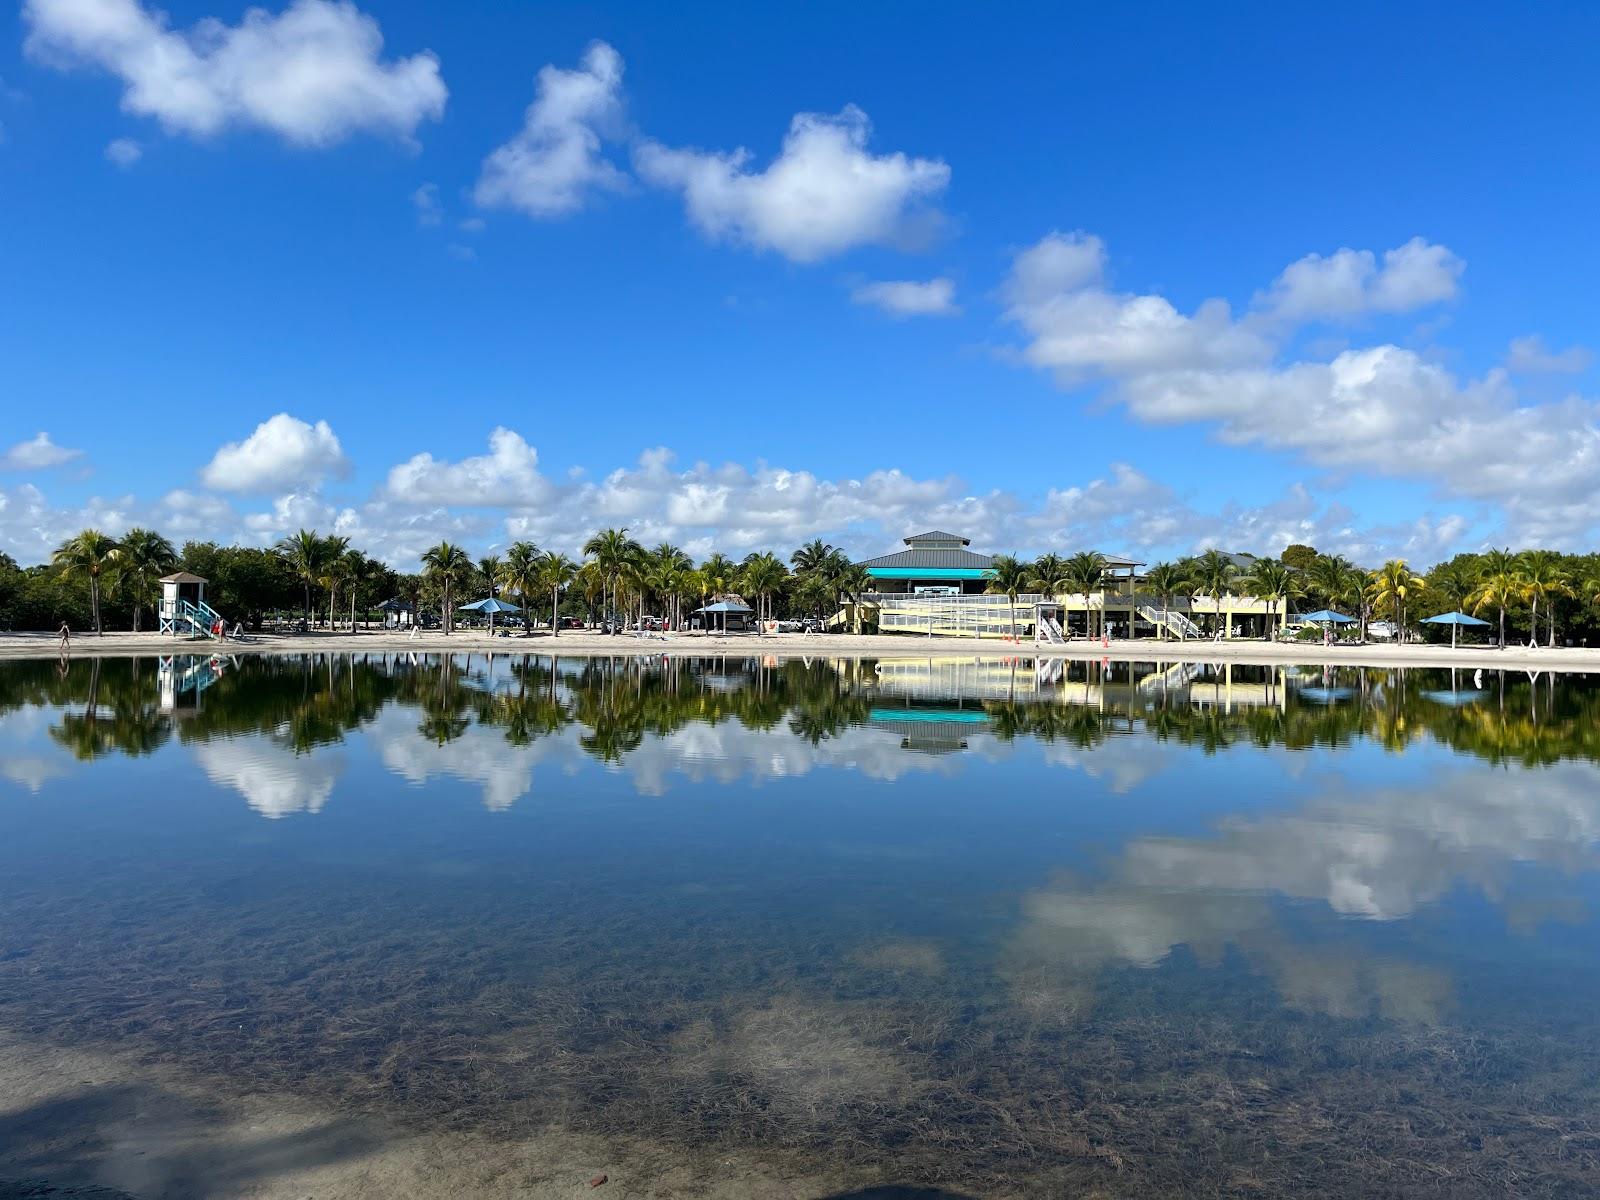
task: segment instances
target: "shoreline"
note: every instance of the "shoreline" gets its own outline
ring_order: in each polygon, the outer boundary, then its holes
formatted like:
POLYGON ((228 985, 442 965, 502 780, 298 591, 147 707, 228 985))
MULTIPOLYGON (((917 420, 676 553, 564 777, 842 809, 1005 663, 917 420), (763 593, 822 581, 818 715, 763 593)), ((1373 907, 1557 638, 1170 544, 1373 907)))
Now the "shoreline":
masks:
MULTIPOLYGON (((1079 660, 1327 664, 1337 666, 1476 668, 1600 672, 1600 647, 1527 647, 1404 645, 1325 646, 1320 643, 1278 643, 1239 639, 1228 641, 1112 640, 1108 649, 1097 640, 1060 644, 968 638, 899 635, 803 634, 730 635, 679 633, 643 638, 585 631, 492 638, 483 631, 423 632, 417 638, 391 630, 252 635, 246 642, 175 638, 154 632, 73 635, 70 657, 196 654, 294 654, 334 652, 555 654, 599 657, 752 655, 791 658, 924 659, 934 657, 1010 658, 1015 657, 1079 660)), ((0 661, 57 659, 58 635, 45 632, 0 632, 0 661)))

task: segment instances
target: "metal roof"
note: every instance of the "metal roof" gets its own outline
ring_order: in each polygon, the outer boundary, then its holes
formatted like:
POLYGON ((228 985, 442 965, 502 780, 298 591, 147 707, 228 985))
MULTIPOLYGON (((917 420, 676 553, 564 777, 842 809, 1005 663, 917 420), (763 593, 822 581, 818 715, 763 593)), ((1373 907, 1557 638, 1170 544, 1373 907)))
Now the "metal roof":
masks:
POLYGON ((935 530, 905 537, 904 542, 908 545, 916 546, 920 543, 940 542, 945 543, 958 543, 963 546, 970 545, 970 539, 955 534, 942 531, 935 530))
POLYGON ((755 611, 746 604, 727 601, 722 601, 693 610, 700 613, 749 613, 755 611))
POLYGON ((982 570, 990 569, 993 562, 992 556, 951 548, 915 548, 867 560, 860 564, 870 571, 879 568, 975 569, 982 570))

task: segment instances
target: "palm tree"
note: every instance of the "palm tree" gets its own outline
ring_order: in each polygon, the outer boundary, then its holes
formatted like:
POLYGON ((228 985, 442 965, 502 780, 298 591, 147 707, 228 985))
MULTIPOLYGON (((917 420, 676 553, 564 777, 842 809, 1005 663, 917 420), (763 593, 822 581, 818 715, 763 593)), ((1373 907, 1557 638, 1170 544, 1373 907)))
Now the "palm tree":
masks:
MULTIPOLYGON (((357 606, 361 587, 370 577, 372 564, 360 550, 349 549, 340 555, 333 568, 333 577, 346 588, 349 596, 349 629, 353 635, 356 631, 357 606)), ((330 628, 332 623, 330 614, 330 628)))
POLYGON ((447 635, 453 631, 453 611, 452 596, 454 585, 462 580, 472 568, 471 559, 462 548, 447 541, 443 541, 422 555, 421 561, 426 575, 440 583, 442 588, 442 631, 447 635))
POLYGON ((866 568, 860 564, 847 563, 838 568, 832 579, 832 583, 838 593, 848 596, 852 605, 852 621, 853 633, 859 635, 862 631, 862 597, 872 590, 875 582, 866 568))
POLYGON ((1426 586, 1426 580, 1411 570, 1403 559, 1394 559, 1387 562, 1374 573, 1366 590, 1369 598, 1377 605, 1387 607, 1394 616, 1397 627, 1397 641, 1403 644, 1405 637, 1405 617, 1407 600, 1426 586))
POLYGON ((1054 553, 1046 553, 1034 560, 1030 567, 1027 586, 1040 592, 1048 597, 1053 597, 1064 588, 1066 581, 1066 560, 1054 553))
MULTIPOLYGON (((1219 625, 1226 620, 1221 604, 1222 598, 1233 591, 1237 580, 1237 570, 1232 557, 1215 548, 1210 548, 1191 561, 1191 571, 1195 584, 1201 593, 1211 598, 1215 607, 1219 625)), ((1227 635, 1231 636, 1231 630, 1226 630, 1227 635)))
POLYGON ((1016 602, 1019 593, 1026 588, 1030 576, 1031 564, 1026 563, 1011 555, 994 555, 986 574, 987 582, 985 590, 991 594, 1005 594, 1008 600, 1012 640, 1018 641, 1018 630, 1016 614, 1016 602))
POLYGON ((503 564, 502 557, 494 555, 479 558, 476 569, 492 599, 497 595, 496 590, 500 583, 503 564))
POLYGON ((538 565, 543 557, 535 545, 527 541, 517 541, 508 548, 504 562, 498 565, 498 580, 508 592, 515 592, 520 600, 524 625, 524 637, 531 636, 531 625, 529 618, 528 595, 540 585, 537 575, 538 565))
POLYGON ((836 548, 824 542, 819 538, 799 547, 790 555, 790 563, 796 574, 805 575, 829 572, 834 565, 834 558, 838 553, 836 548))
POLYGON ((52 557, 52 565, 63 579, 86 578, 89 584, 92 617, 97 635, 103 634, 100 601, 102 576, 110 569, 114 569, 120 555, 117 542, 99 530, 85 529, 58 547, 52 557))
POLYGON ((1458 558, 1438 564, 1427 574, 1427 590, 1442 611, 1463 611, 1477 584, 1478 574, 1469 563, 1458 558))
POLYGON ((155 531, 137 527, 126 531, 117 548, 115 563, 115 574, 119 585, 131 594, 133 601, 133 632, 140 632, 142 610, 147 602, 154 603, 156 586, 162 576, 172 570, 177 562, 177 556, 170 541, 155 531))
POLYGON ((558 636, 559 618, 558 614, 560 593, 575 580, 579 568, 566 555, 551 551, 539 556, 534 570, 534 580, 539 587, 550 591, 552 603, 551 636, 558 636))
POLYGON ((349 539, 344 536, 329 536, 323 540, 324 565, 318 579, 319 585, 327 589, 329 596, 328 625, 331 632, 334 628, 334 613, 338 587, 343 579, 340 561, 348 549, 349 539))
POLYGON ((744 586, 754 594, 758 601, 758 621, 770 618, 769 596, 781 589, 788 576, 788 572, 782 561, 768 551, 749 555, 744 561, 741 573, 744 586))
POLYGON ((1531 645, 1538 646, 1538 612, 1541 599, 1547 602, 1549 636, 1548 645, 1555 647, 1554 597, 1572 594, 1569 579, 1561 563, 1561 557, 1556 551, 1538 549, 1525 551, 1518 558, 1518 577, 1522 595, 1532 603, 1531 645))
POLYGON ((1192 586, 1182 565, 1169 562, 1160 562, 1151 567, 1144 575, 1144 586, 1154 594, 1161 604, 1162 623, 1157 636, 1165 638, 1171 598, 1192 586))
POLYGON ((1093 593, 1103 589, 1106 565, 1105 555, 1094 551, 1084 551, 1071 556, 1065 561, 1061 583, 1073 593, 1083 595, 1086 612, 1086 634, 1094 637, 1094 615, 1090 598, 1093 593))
POLYGON ((1506 643, 1506 609, 1520 597, 1520 586, 1517 579, 1517 558, 1508 548, 1488 550, 1479 556, 1476 588, 1465 599, 1474 615, 1486 607, 1498 608, 1499 647, 1504 650, 1506 643))
POLYGON ((311 622, 312 588, 321 578, 325 570, 328 557, 326 539, 320 538, 314 530, 301 529, 296 533, 285 538, 278 543, 276 549, 304 588, 304 620, 309 629, 311 622))
POLYGON ((1245 581, 1253 594, 1267 603, 1267 620, 1266 639, 1271 640, 1274 620, 1278 603, 1287 599, 1295 590, 1298 582, 1295 572, 1280 561, 1272 559, 1259 559, 1253 565, 1245 581))
MULTIPOLYGON (((641 556, 642 548, 638 542, 628 537, 626 527, 618 529, 605 529, 591 536, 582 548, 584 554, 593 558, 604 585, 602 592, 602 607, 609 601, 614 609, 617 603, 617 589, 627 567, 641 556)), ((616 614, 606 613, 608 618, 616 614)))

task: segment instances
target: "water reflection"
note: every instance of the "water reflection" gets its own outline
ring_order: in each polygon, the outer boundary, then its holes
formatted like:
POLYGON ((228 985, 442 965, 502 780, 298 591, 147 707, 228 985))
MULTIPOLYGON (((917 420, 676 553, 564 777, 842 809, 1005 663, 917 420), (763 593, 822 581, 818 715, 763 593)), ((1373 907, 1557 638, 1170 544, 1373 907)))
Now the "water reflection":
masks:
POLYGON ((1588 999, 1600 977, 1589 925, 1600 840, 1599 690, 1586 679, 1490 673, 978 659, 867 661, 390 655, 18 664, 0 670, 0 1032, 138 1048, 228 1086, 293 1089, 341 1111, 479 1131, 519 1144, 551 1129, 608 1137, 645 1130, 688 1160, 753 1150, 989 1194, 1498 1194, 1508 1178, 1549 1180, 1548 1195, 1591 1193, 1599 1170, 1588 1131, 1600 1097, 1600 1027, 1588 999))

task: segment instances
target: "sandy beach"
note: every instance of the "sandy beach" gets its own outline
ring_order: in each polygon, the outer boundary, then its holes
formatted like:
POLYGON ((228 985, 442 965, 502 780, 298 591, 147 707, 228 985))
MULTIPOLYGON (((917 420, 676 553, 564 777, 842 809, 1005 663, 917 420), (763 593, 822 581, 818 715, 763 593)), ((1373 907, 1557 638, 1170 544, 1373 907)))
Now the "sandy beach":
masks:
MULTIPOLYGON (((789 657, 927 658, 931 656, 1009 657, 1013 656, 1149 661, 1240 662, 1540 670, 1600 672, 1600 648, 1578 647, 1479 646, 1387 645, 1382 643, 1324 646, 1319 643, 1273 643, 1254 640, 1210 641, 1100 640, 1054 644, 990 639, 834 634, 725 635, 690 633, 639 636, 576 631, 492 638, 484 631, 406 633, 376 630, 298 634, 257 634, 242 642, 178 639, 150 632, 74 635, 71 655, 292 654, 313 652, 520 653, 609 656, 622 655, 751 655, 789 657)), ((57 658, 58 638, 52 633, 0 633, 0 659, 57 658)))

